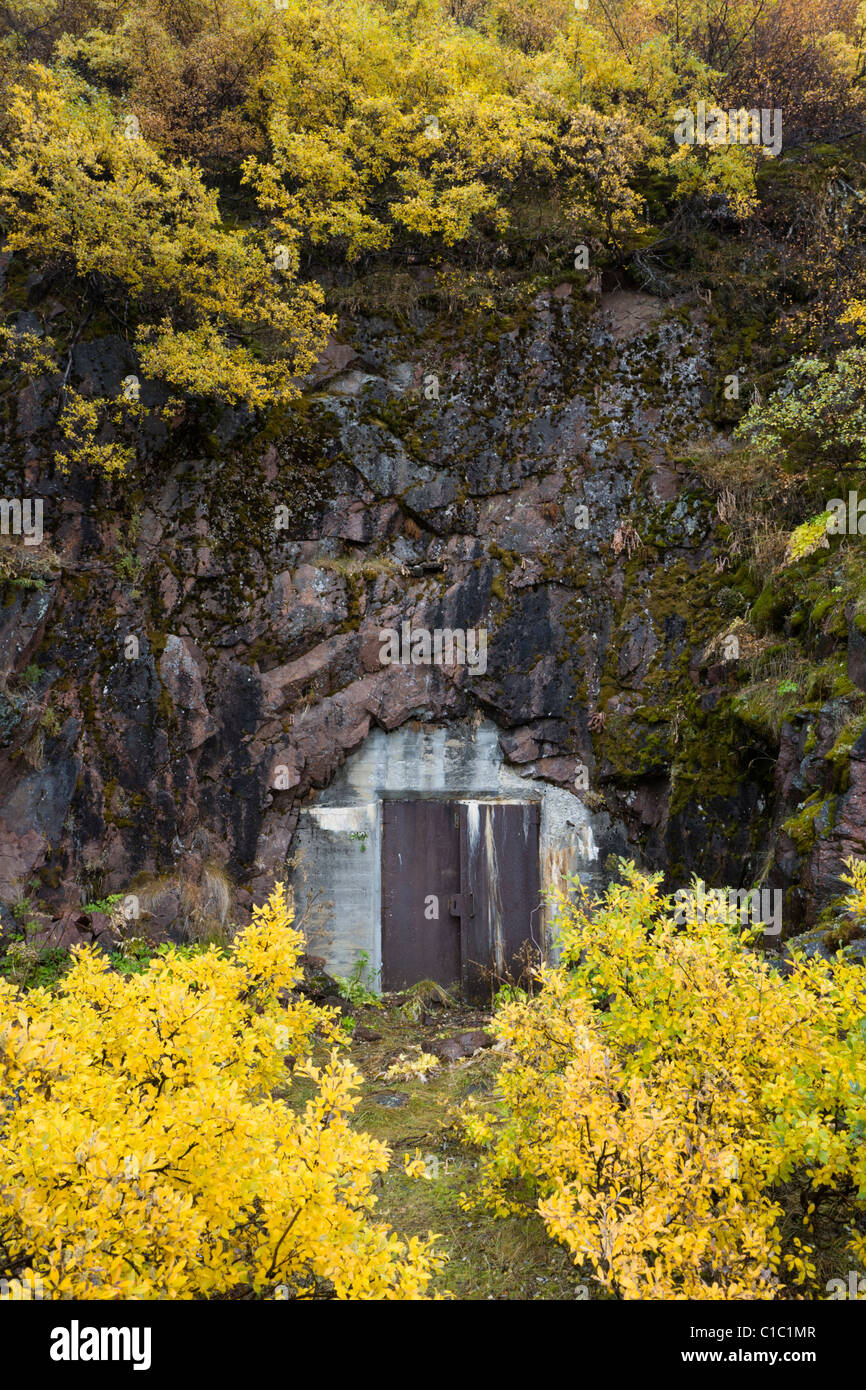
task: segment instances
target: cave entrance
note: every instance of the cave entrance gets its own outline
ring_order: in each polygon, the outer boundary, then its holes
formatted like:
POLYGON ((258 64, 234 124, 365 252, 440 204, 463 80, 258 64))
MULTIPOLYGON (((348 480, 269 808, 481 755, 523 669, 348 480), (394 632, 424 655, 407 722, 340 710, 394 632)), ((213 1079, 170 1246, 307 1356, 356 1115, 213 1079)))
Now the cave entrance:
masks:
POLYGON ((467 998, 488 995, 492 985, 521 979, 540 954, 539 804, 535 801, 414 799, 382 800, 382 988, 396 992, 428 978, 447 988, 460 984, 467 998))

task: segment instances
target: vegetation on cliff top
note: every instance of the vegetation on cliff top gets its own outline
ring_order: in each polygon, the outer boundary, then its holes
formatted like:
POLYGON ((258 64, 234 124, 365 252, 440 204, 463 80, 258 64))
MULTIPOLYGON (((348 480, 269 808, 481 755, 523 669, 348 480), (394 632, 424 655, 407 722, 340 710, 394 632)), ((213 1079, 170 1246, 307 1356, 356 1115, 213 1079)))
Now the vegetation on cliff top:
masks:
POLYGON ((331 324, 315 274, 323 258, 352 275, 381 263, 456 264, 489 270, 554 245, 565 271, 580 244, 602 261, 658 239, 661 230, 694 206, 721 206, 734 221, 748 218, 756 204, 756 176, 770 155, 762 144, 674 142, 676 110, 718 100, 727 109, 781 107, 788 139, 840 131, 860 113, 864 25, 852 0, 703 5, 589 0, 586 10, 555 0, 530 5, 524 0, 216 0, 212 3, 109 5, 100 0, 16 0, 5 7, 6 30, 0 46, 0 227, 7 246, 60 290, 69 317, 45 327, 38 341, 7 330, 1 345, 14 371, 50 380, 58 401, 56 448, 62 461, 124 472, 134 461, 143 400, 138 374, 164 388, 148 405, 172 420, 186 402, 236 402, 256 411, 295 395, 331 324), (128 341, 136 363, 119 393, 70 379, 71 350, 98 323, 128 341))

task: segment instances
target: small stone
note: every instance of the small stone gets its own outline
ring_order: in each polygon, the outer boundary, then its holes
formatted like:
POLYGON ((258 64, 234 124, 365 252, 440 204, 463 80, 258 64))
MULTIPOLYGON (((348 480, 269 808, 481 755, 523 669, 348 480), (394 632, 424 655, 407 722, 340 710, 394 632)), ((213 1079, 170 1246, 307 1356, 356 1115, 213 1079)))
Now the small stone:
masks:
POLYGON ((381 1040, 382 1034, 363 1027, 356 1027, 353 1032, 353 1040, 364 1042, 375 1042, 381 1040))
POLYGON ((298 987, 300 991, 315 1002, 321 1003, 328 997, 338 995, 338 988, 336 980, 326 972, 306 973, 298 987))
POLYGON ((149 910, 155 930, 162 937, 168 936, 171 930, 179 925, 179 920, 182 914, 182 903, 178 893, 167 889, 151 901, 149 910))
POLYGON ((379 1105, 385 1108, 400 1108, 408 1104, 409 1098, 404 1093, 392 1092, 380 1092, 373 1095, 373 1100, 379 1105))
POLYGON ((495 1039, 490 1033, 479 1029, 459 1034, 457 1039, 467 1054, 482 1049, 494 1046, 495 1039))
POLYGON ((86 929, 95 938, 99 937, 106 933, 111 931, 111 922, 109 917, 104 913, 98 911, 87 914, 89 920, 86 929))
POLYGON ((458 1039, 454 1038, 438 1039, 424 1049, 435 1056, 441 1061, 451 1063, 458 1061, 466 1054, 464 1047, 458 1039))

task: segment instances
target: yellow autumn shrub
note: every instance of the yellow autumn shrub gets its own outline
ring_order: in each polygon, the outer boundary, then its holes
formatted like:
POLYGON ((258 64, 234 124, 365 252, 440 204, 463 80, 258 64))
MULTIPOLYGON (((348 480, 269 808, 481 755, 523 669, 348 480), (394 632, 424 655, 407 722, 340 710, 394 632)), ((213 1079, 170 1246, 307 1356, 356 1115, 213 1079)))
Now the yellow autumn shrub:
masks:
MULTIPOLYGON (((111 100, 65 68, 31 64, 7 93, 0 170, 0 208, 6 249, 64 271, 68 289, 80 300, 82 332, 98 303, 109 305, 115 321, 134 330, 133 344, 142 373, 192 397, 262 407, 294 399, 300 389, 296 379, 314 364, 333 321, 321 311, 322 289, 298 279, 296 239, 283 229, 279 246, 256 228, 228 226, 220 211, 218 195, 191 164, 167 161, 142 135, 135 113, 123 115, 111 100)), ((106 472, 124 471, 133 454, 100 456, 96 433, 107 421, 116 426, 121 400, 100 395, 93 400, 79 398, 63 434, 70 442, 70 463, 94 462, 106 472)), ((60 356, 52 363, 52 340, 42 343, 42 368, 68 377, 60 356)), ((60 400, 69 412, 69 386, 60 400)))
POLYGON ((226 953, 214 947, 198 955, 172 951, 155 957, 141 974, 123 978, 93 948, 80 948, 56 995, 38 988, 26 993, 0 980, 0 1275, 41 1280, 47 1298, 216 1298, 241 1288, 261 1297, 422 1298, 438 1261, 431 1239, 401 1239, 372 1218, 372 1180, 389 1165, 388 1149, 351 1126, 358 1072, 338 1052, 332 1014, 285 992, 298 982, 302 937, 294 928, 281 884, 226 953), (312 1083, 312 1095, 297 1111, 273 1093, 291 1076, 312 1083), (323 1065, 311 1061, 311 1041, 317 1027, 334 1045, 323 1065))
MULTIPOLYGON (((730 45, 730 60, 753 29, 755 0, 723 5, 719 22, 731 45, 705 42, 702 6, 678 7, 676 22, 656 0, 639 0, 618 17, 595 0, 309 0, 215 0, 178 6, 155 0, 116 6, 101 0, 14 0, 10 32, 0 35, 0 229, 16 275, 36 274, 34 304, 56 297, 40 331, 39 395, 54 424, 50 447, 60 467, 121 477, 149 463, 166 445, 165 431, 229 405, 254 418, 296 400, 338 322, 325 308, 325 285, 337 298, 359 281, 433 267, 439 290, 461 277, 492 285, 539 263, 562 275, 616 261, 654 240, 657 218, 710 199, 744 219, 756 206, 756 175, 768 154, 757 144, 676 143, 677 112, 715 101, 725 83, 716 61, 730 45), (81 352, 108 333, 122 340, 130 371, 121 381, 82 368, 81 352)), ((861 40, 852 18, 839 33, 830 91, 856 87, 861 40)), ((32 376, 33 352, 10 324, 4 353, 20 380, 32 376)))
MULTIPOLYGON (((845 1228, 850 1258, 866 1264, 866 971, 853 962, 797 959, 788 979, 750 947, 751 931, 725 920, 680 925, 670 899, 659 892, 660 875, 646 877, 629 865, 623 880, 592 901, 581 887, 559 901, 562 963, 542 971, 542 992, 502 1008, 496 1027, 508 1046, 495 1108, 469 1103, 462 1120, 468 1139, 482 1148, 480 1191, 471 1201, 487 1203, 502 1216, 539 1211, 549 1231, 610 1294, 625 1298, 739 1299, 802 1296, 819 1286, 814 1228, 830 1211, 845 1228)), ((849 910, 861 918, 866 900, 866 869, 851 864, 849 910)))

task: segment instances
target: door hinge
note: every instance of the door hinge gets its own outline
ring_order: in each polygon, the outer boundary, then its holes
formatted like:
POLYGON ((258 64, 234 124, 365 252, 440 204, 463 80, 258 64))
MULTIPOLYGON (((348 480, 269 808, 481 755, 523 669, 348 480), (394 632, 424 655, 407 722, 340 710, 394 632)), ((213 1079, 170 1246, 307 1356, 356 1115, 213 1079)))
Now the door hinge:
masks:
POLYGON ((463 894, 452 895, 449 902, 449 911, 451 915, 458 917, 470 917, 474 916, 474 894, 470 892, 463 894))

